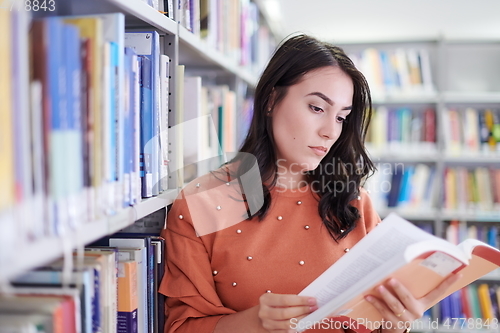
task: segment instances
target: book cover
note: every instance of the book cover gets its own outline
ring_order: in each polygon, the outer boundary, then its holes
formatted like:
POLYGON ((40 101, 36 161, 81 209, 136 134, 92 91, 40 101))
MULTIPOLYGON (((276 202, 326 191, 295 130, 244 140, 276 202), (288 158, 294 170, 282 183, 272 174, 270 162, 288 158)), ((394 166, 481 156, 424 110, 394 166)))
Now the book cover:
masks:
POLYGON ((144 333, 148 332, 148 325, 147 302, 149 293, 148 290, 148 255, 146 246, 143 239, 110 237, 108 241, 109 246, 118 248, 119 261, 127 259, 132 259, 136 262, 137 268, 136 279, 137 284, 136 288, 138 292, 137 298, 138 298, 137 314, 138 332, 140 333, 144 333), (124 253, 127 252, 128 256, 124 259, 124 253))
POLYGON ((74 229, 83 222, 82 216, 85 216, 85 205, 82 199, 83 191, 83 166, 84 162, 83 147, 83 135, 81 123, 82 115, 82 102, 81 85, 82 77, 81 46, 79 32, 78 28, 72 25, 65 25, 65 35, 64 44, 65 48, 66 74, 67 111, 66 120, 66 134, 64 155, 66 158, 65 173, 66 193, 68 208, 68 216, 69 226, 74 229))
POLYGON ((58 299, 62 301, 63 311, 63 316, 62 320, 65 333, 82 333, 82 321, 80 315, 81 306, 80 301, 80 292, 75 286, 71 287, 65 286, 61 288, 54 288, 39 286, 29 286, 24 287, 15 287, 13 291, 17 297, 33 297, 45 299, 58 299))
POLYGON ((431 306, 441 300, 500 266, 500 251, 482 242, 469 239, 455 246, 445 240, 425 232, 393 213, 359 242, 347 253, 302 291, 298 295, 315 297, 320 308, 299 321, 297 327, 301 333, 311 323, 318 322, 327 317, 333 317, 340 321, 350 323, 358 321, 354 327, 357 332, 368 332, 378 327, 367 327, 360 320, 367 324, 381 321, 382 317, 376 308, 363 298, 368 294, 378 296, 375 287, 394 277, 404 284, 416 298, 420 298, 432 290, 452 273, 460 272, 463 276, 445 291, 431 306))
POLYGON ((137 286, 137 263, 133 260, 120 262, 118 263, 117 284, 118 292, 117 290, 118 303, 117 308, 118 312, 117 317, 117 333, 137 333, 138 331, 137 317, 138 301, 137 295, 138 291, 137 286))
POLYGON ((0 211, 9 207, 14 203, 14 167, 13 163, 14 159, 13 151, 12 112, 11 106, 12 100, 11 101, 12 94, 10 82, 11 76, 9 75, 11 66, 11 42, 10 38, 11 34, 11 15, 9 11, 5 10, 0 10, 0 28, 2 32, 0 39, 0 100, 3 100, 0 104, 0 187, 5 190, 0 191, 0 211))
POLYGON ((30 296, 30 295, 11 297, 3 295, 0 298, 0 312, 18 313, 20 314, 33 313, 42 314, 50 317, 50 321, 52 328, 52 332, 57 333, 61 333, 70 332, 69 324, 70 320, 69 317, 65 319, 65 314, 69 315, 69 311, 71 306, 71 301, 62 297, 40 296, 30 296))
POLYGON ((49 193, 50 197, 53 201, 50 207, 54 216, 53 227, 56 235, 63 235, 67 230, 67 219, 68 213, 66 197, 66 183, 67 185, 66 166, 67 162, 62 152, 65 152, 67 126, 66 65, 64 59, 64 43, 65 27, 62 20, 57 17, 50 17, 46 19, 47 29, 47 39, 48 43, 45 46, 47 64, 49 102, 50 108, 49 152, 49 161, 50 175, 49 179, 50 189, 49 193))
POLYGON ((490 297, 489 288, 488 284, 484 283, 482 283, 478 286, 477 290, 482 316, 483 320, 488 320, 490 321, 495 318, 493 311, 492 302, 490 297))
POLYGON ((81 321, 81 332, 86 333, 93 333, 92 326, 92 303, 95 296, 94 283, 94 271, 91 267, 74 268, 69 280, 65 279, 62 268, 46 267, 28 272, 18 277, 11 282, 14 287, 28 288, 31 287, 44 287, 47 289, 52 289, 63 290, 63 287, 77 288, 80 299, 80 306, 78 312, 77 320, 81 321))
POLYGON ((202 145, 201 138, 202 126, 201 117, 201 77, 198 76, 194 77, 184 77, 184 120, 182 124, 183 126, 184 144, 183 148, 184 168, 184 182, 187 183, 197 177, 201 176, 198 171, 198 166, 202 163, 201 156, 201 149, 202 145))
POLYGON ((142 63, 141 76, 141 144, 143 163, 145 169, 143 181, 143 197, 148 197, 159 194, 160 141, 159 134, 160 108, 160 49, 159 34, 155 31, 150 31, 146 32, 125 33, 125 46, 133 48, 136 53, 141 56, 142 63))
POLYGON ((104 39, 103 24, 102 19, 92 16, 87 16, 83 17, 65 17, 63 22, 77 26, 82 39, 87 40, 86 55, 84 59, 84 66, 87 70, 85 74, 88 81, 86 81, 88 95, 86 99, 88 102, 85 117, 88 123, 84 124, 87 136, 86 141, 89 158, 89 170, 91 185, 88 189, 89 206, 88 213, 91 220, 102 216, 105 210, 102 189, 104 173, 103 166, 103 156, 102 119, 104 107, 103 75, 103 51, 104 39))
POLYGON ((169 111, 169 103, 170 95, 169 91, 170 79, 170 58, 166 55, 160 55, 160 71, 161 103, 161 107, 159 127, 160 143, 160 153, 161 157, 160 172, 160 189, 163 191, 168 189, 168 175, 169 153, 169 148, 168 133, 169 121, 168 117, 169 111))
POLYGON ((475 284, 470 284, 472 285, 467 286, 468 293, 472 311, 472 318, 482 318, 481 308, 479 302, 477 287, 475 284))

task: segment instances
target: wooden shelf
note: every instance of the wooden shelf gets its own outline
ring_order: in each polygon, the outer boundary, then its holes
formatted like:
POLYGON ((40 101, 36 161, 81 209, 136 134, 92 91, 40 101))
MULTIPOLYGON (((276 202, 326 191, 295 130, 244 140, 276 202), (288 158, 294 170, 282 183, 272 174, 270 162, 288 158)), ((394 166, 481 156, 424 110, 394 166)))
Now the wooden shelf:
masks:
POLYGON ((13 248, 11 253, 7 253, 2 264, 6 267, 0 267, 0 284, 5 282, 26 271, 48 263, 64 255, 64 253, 69 253, 74 249, 93 242, 107 235, 112 234, 135 222, 137 220, 172 203, 175 199, 178 193, 176 189, 166 191, 158 196, 146 199, 137 205, 125 208, 121 210, 116 214, 112 216, 102 218, 82 225, 75 230, 72 230, 62 237, 49 237, 40 239, 31 243, 24 243, 17 248, 13 248))

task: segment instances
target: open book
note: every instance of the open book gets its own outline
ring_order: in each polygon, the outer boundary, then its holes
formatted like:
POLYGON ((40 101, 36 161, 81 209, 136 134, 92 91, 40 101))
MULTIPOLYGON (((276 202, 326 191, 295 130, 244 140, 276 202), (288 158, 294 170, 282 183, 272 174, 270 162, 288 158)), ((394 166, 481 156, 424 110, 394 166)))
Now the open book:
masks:
POLYGON ((365 300, 364 296, 369 294, 379 297, 378 293, 374 288, 385 282, 392 277, 396 278, 418 298, 425 296, 451 274, 460 271, 463 275, 461 279, 445 291, 432 305, 449 295, 499 267, 500 263, 500 251, 478 240, 468 239, 456 245, 422 230, 411 223, 392 213, 380 224, 360 241, 346 254, 304 289, 299 295, 316 297, 319 308, 295 324, 294 330, 301 332, 324 322, 325 318, 333 318, 360 333, 364 333, 378 328, 383 318, 375 307, 365 300))

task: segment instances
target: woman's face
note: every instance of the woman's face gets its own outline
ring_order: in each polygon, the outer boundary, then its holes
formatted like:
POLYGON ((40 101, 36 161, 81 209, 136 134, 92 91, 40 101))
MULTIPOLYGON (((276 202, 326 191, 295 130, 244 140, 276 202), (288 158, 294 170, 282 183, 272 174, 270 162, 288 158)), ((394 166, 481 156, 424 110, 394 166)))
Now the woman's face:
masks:
POLYGON ((330 66, 320 68, 305 74, 299 83, 289 87, 286 95, 281 102, 276 105, 271 112, 273 136, 275 141, 278 160, 278 173, 284 166, 290 171, 298 172, 310 170, 314 170, 340 136, 343 122, 352 109, 353 91, 354 91, 352 79, 337 66, 330 66))

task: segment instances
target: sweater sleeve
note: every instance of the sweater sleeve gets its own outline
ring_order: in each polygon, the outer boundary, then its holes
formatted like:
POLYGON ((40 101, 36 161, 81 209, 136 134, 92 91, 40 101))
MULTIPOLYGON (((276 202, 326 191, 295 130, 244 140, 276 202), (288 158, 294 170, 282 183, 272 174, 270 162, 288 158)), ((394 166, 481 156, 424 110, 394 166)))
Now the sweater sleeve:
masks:
POLYGON ((165 274, 158 291, 166 296, 166 321, 164 333, 182 333, 187 332, 208 333, 213 331, 219 319, 224 315, 234 313, 234 310, 224 307, 216 291, 211 269, 209 252, 201 238, 197 236, 191 220, 186 202, 182 192, 168 214, 166 228, 161 232, 166 241, 166 265, 165 274))

